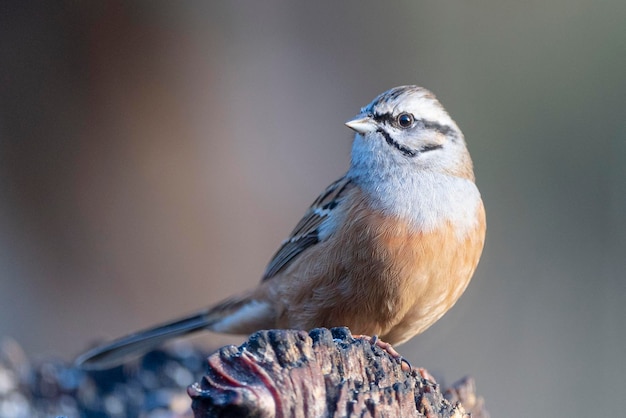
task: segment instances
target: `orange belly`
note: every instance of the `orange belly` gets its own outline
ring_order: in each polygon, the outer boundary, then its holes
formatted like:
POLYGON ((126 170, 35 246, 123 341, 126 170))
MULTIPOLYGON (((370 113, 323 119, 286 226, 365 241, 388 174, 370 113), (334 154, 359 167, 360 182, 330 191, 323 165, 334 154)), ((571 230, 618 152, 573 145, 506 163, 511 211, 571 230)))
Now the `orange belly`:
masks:
POLYGON ((309 329, 316 327, 348 326, 354 334, 378 335, 389 343, 398 344, 425 330, 444 314, 456 302, 467 286, 478 263, 484 242, 485 232, 485 214, 481 202, 474 228, 459 238, 455 226, 444 221, 441 228, 425 233, 416 233, 407 223, 373 213, 361 205, 354 205, 351 213, 346 214, 348 222, 330 238, 307 251, 281 277, 282 285, 273 300, 285 302, 280 310, 276 326, 284 328, 309 329))

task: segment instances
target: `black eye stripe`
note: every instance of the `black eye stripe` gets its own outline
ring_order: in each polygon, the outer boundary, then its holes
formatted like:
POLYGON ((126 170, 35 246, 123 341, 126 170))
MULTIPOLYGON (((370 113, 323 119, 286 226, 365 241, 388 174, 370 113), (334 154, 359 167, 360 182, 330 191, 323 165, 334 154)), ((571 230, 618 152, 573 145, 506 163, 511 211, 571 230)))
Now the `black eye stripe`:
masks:
MULTIPOLYGON (((423 119, 415 119, 414 124, 423 126, 426 130, 432 130, 438 133, 455 138, 456 138, 456 131, 451 127, 447 125, 443 125, 437 122, 427 120, 423 119)), ((375 114, 372 116, 375 121, 382 124, 386 124, 392 127, 396 122, 397 117, 390 113, 385 113, 383 114, 375 114)))
POLYGON ((392 114, 390 113, 386 113, 384 114, 375 114, 374 113, 373 118, 376 122, 391 125, 394 123, 394 118, 392 114))
POLYGON ((446 136, 450 136, 456 139, 456 131, 451 127, 447 125, 443 125, 436 122, 429 121, 420 119, 420 122, 423 123, 424 127, 429 130, 433 130, 446 136))

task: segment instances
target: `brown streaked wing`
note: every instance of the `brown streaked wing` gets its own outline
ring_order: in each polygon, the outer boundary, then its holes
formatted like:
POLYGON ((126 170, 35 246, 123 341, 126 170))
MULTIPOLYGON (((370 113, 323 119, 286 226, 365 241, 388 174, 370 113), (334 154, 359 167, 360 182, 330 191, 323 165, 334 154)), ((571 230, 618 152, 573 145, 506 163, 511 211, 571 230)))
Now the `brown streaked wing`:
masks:
POLYGON ((270 261, 262 278, 262 281, 269 279, 285 268, 301 253, 308 248, 320 242, 319 231, 319 227, 325 219, 329 217, 340 202, 340 198, 343 192, 351 185, 351 181, 344 176, 330 185, 313 203, 303 217, 298 223, 287 240, 282 245, 270 261))

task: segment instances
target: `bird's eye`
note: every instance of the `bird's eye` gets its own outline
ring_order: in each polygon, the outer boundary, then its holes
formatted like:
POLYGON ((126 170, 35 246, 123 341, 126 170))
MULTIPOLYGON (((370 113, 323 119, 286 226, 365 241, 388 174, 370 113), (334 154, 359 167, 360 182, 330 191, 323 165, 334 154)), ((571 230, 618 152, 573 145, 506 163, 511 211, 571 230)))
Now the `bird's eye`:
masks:
POLYGON ((402 128, 406 129, 412 126, 414 122, 414 118, 412 114, 408 113, 401 113, 401 114, 397 116, 396 120, 398 125, 402 128))

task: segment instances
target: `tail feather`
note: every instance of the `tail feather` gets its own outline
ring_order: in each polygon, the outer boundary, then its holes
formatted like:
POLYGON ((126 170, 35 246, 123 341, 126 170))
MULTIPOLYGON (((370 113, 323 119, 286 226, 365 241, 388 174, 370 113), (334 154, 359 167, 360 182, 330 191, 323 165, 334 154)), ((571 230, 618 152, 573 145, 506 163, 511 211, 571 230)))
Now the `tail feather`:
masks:
POLYGON ((113 367, 131 358, 136 357, 158 346, 171 338, 185 335, 203 329, 207 329, 224 333, 236 333, 247 334, 263 328, 271 328, 273 324, 273 312, 268 308, 269 304, 244 297, 227 300, 209 309, 175 321, 166 323, 123 337, 108 344, 97 347, 79 356, 75 361, 76 366, 88 370, 97 370, 113 367))
POLYGON ((181 336, 205 328, 207 325, 205 313, 200 313, 177 321, 161 325, 123 337, 108 344, 94 348, 78 357, 74 362, 77 366, 87 370, 93 370, 104 369, 116 366, 120 364, 124 361, 142 354, 170 339, 177 336, 181 336))

